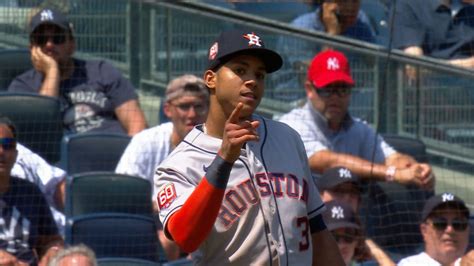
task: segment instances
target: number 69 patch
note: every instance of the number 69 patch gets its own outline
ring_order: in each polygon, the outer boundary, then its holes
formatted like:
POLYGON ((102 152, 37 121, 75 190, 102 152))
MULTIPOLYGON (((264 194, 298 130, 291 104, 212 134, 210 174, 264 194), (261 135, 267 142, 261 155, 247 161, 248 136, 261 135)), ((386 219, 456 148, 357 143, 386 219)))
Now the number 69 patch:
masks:
POLYGON ((168 208, 175 198, 177 197, 175 188, 173 183, 169 183, 164 186, 158 193, 157 198, 158 206, 160 210, 168 208))

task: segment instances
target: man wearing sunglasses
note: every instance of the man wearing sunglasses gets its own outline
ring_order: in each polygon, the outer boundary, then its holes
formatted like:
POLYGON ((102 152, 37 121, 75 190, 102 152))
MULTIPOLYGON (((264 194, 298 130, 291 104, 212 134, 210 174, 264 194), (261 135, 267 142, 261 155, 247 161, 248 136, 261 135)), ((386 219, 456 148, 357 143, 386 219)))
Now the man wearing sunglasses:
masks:
POLYGON ((41 265, 45 265, 51 256, 55 254, 63 245, 63 241, 58 232, 45 197, 37 186, 31 182, 19 177, 12 171, 18 156, 15 126, 8 119, 0 117, 0 265, 36 265, 39 260, 41 265))
POLYGON ((417 163, 412 157, 397 152, 391 147, 365 122, 351 116, 348 112, 351 93, 355 83, 351 76, 349 63, 345 55, 335 50, 325 50, 314 57, 308 70, 305 86, 307 101, 303 107, 295 109, 281 117, 280 120, 294 128, 302 137, 308 157, 311 170, 314 174, 319 175, 327 169, 338 166, 345 167, 364 180, 387 181, 392 181, 404 184, 414 184, 427 189, 433 188, 434 180, 431 168, 428 164, 417 163))
POLYGON ((430 266, 452 265, 456 266, 474 265, 474 251, 472 250, 465 255, 469 239, 469 217, 470 213, 463 200, 451 193, 443 193, 432 197, 426 202, 422 212, 422 221, 420 225, 420 229, 423 236, 425 246, 425 250, 417 255, 411 256, 401 260, 398 265, 401 266, 419 266, 417 265, 430 266))
POLYGON ((123 77, 119 71, 109 63, 102 61, 86 61, 72 57, 76 48, 72 25, 64 15, 53 9, 42 9, 32 17, 30 25, 30 46, 31 58, 34 68, 16 77, 9 86, 9 91, 17 92, 38 93, 42 95, 59 98, 62 106, 64 127, 68 133, 80 133, 92 131, 113 132, 134 135, 146 127, 145 117, 139 105, 137 96, 131 83, 123 77))

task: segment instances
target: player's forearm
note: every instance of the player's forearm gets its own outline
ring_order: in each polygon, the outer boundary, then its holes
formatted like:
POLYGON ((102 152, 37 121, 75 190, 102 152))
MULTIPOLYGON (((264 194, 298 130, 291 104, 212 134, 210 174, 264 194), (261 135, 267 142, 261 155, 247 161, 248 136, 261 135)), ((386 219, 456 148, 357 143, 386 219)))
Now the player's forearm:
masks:
POLYGON ((172 215, 168 223, 167 230, 181 249, 188 253, 195 251, 207 237, 213 226, 219 212, 232 165, 217 155, 216 158, 209 167, 205 177, 201 181, 179 211, 172 215))
POLYGON ((381 164, 377 164, 352 155, 340 153, 336 153, 328 150, 324 150, 316 153, 309 157, 309 161, 310 167, 313 172, 317 173, 321 173, 325 170, 331 168, 339 166, 346 167, 362 179, 381 181, 385 180, 387 170, 387 166, 381 164))

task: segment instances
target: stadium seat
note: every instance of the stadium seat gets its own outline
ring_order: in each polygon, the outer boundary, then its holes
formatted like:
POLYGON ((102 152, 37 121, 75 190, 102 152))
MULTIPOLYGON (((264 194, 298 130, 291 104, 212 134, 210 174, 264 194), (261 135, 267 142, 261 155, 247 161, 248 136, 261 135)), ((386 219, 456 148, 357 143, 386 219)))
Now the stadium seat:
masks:
POLYGON ((157 235, 155 222, 152 218, 140 215, 109 213, 101 213, 74 217, 67 219, 65 240, 67 244, 74 245, 82 243, 94 250, 97 258, 116 257, 134 258, 156 262, 160 262, 159 258, 159 254, 165 254, 158 240, 157 235))
POLYGON ((138 177, 119 174, 111 172, 89 172, 86 173, 69 176, 67 180, 66 191, 66 205, 65 212, 67 217, 103 212, 125 213, 147 215, 151 217, 152 213, 152 189, 149 181, 138 177))
POLYGON ((33 67, 31 62, 29 50, 25 49, 8 49, 4 50, 0 50, 0 91, 6 91, 9 85, 14 78, 20 74, 27 71, 33 67))
POLYGON ((58 100, 54 98, 33 94, 15 93, 5 92, 0 94, 0 115, 4 115, 10 118, 16 124, 18 136, 18 141, 40 155, 50 163, 54 163, 58 161, 59 155, 60 144, 63 132, 60 108, 60 104, 58 100))
POLYGON ((60 166, 70 175, 86 172, 97 171, 109 171, 113 172, 115 168, 130 140, 130 137, 125 135, 109 133, 83 133, 64 136, 61 145, 61 153, 60 166))
MULTIPOLYGON (((427 198, 433 195, 434 192, 421 189, 414 185, 402 185, 392 182, 374 182, 366 184, 368 193, 363 196, 363 214, 367 223, 366 227, 369 235, 382 247, 396 256, 403 256, 411 254, 419 250, 423 243, 419 228, 421 211, 427 198)), ((383 136, 386 142, 398 151, 412 156, 420 162, 427 162, 426 148, 423 142, 417 139, 397 135, 385 134, 383 136)))
POLYGON ((132 258, 108 257, 104 257, 106 258, 101 258, 97 259, 98 265, 99 266, 152 266, 161 265, 154 262, 140 259, 132 258))
POLYGON ((386 142, 400 152, 406 154, 413 156, 418 162, 422 162, 424 163, 428 162, 428 156, 426 152, 426 146, 421 140, 409 137, 402 136, 394 134, 382 134, 382 136, 386 142))
POLYGON ((165 266, 190 266, 194 265, 193 261, 189 259, 185 258, 180 259, 176 260, 175 260, 163 263, 162 265, 165 266))

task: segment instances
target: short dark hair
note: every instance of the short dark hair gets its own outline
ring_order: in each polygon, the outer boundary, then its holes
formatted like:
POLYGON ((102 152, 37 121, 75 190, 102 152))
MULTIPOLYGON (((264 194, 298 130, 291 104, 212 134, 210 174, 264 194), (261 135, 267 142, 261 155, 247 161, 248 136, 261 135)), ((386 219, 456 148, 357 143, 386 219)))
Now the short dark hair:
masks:
POLYGON ((0 125, 6 125, 11 131, 13 135, 13 138, 17 139, 16 138, 17 136, 16 131, 16 127, 12 121, 6 116, 2 115, 0 115, 0 125))

